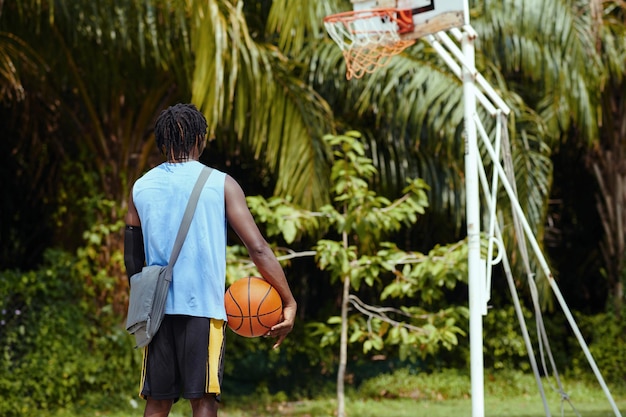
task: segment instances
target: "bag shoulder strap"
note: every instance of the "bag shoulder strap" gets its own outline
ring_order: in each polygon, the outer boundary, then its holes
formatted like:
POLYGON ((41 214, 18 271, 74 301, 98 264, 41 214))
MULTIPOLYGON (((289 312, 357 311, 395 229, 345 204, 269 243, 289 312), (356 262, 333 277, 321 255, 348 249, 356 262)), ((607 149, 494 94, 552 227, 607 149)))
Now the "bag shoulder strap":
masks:
POLYGON ((211 168, 204 166, 193 189, 186 207, 181 223, 180 227, 175 240, 168 264, 168 267, 172 268, 177 259, 187 234, 202 190, 205 184, 213 170, 211 168))

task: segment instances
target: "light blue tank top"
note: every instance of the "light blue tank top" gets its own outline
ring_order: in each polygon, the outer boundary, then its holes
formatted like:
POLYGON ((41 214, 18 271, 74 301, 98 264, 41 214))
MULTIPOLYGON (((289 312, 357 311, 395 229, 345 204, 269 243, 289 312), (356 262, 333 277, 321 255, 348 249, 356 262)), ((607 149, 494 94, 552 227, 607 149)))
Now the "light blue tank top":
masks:
MULTIPOLYGON (((224 190, 226 174, 214 169, 203 189, 187 236, 173 270, 173 277, 165 307, 165 314, 177 314, 226 320, 224 304, 226 256, 226 224, 224 190)), ((182 163, 162 163, 149 171, 137 180, 133 188, 133 200, 139 216, 143 233, 147 265, 166 265, 168 261, 190 194, 203 166, 200 162, 191 161, 182 163)))

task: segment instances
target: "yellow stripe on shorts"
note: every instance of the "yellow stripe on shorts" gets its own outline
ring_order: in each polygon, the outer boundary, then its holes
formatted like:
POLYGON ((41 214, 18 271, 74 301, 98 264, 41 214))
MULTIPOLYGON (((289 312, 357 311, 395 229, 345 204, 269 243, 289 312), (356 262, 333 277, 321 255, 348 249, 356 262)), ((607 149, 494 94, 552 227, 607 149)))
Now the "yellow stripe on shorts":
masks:
POLYGON ((223 351, 224 339, 224 320, 210 319, 210 325, 206 378, 206 392, 212 394, 221 394, 221 390, 219 378, 219 374, 223 351))
POLYGON ((145 398, 142 394, 143 387, 144 387, 147 369, 148 346, 144 346, 142 350, 142 354, 143 358, 142 362, 142 366, 140 382, 139 393, 139 397, 144 398, 145 400, 145 398))

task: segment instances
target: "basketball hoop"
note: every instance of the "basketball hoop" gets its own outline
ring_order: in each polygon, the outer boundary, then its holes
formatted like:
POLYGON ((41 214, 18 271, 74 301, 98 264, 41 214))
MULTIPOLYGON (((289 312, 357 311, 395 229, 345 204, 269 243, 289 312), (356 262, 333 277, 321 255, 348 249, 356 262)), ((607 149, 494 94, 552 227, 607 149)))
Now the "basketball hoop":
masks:
POLYGON ((413 31, 413 22, 411 10, 395 9, 381 9, 357 10, 330 15, 324 18, 324 24, 330 36, 342 50, 346 63, 346 79, 359 78, 366 73, 371 73, 389 63, 390 58, 400 53, 416 41, 401 39, 401 34, 413 31))

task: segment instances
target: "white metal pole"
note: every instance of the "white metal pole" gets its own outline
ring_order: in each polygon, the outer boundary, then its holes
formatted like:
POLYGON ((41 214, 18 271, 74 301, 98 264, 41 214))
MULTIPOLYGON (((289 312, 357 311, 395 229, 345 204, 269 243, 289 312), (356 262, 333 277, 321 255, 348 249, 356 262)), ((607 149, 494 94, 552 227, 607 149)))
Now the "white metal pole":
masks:
MULTIPOLYGON (((483 357, 483 312, 485 300, 485 275, 486 265, 482 264, 480 256, 480 225, 478 159, 477 132, 474 117, 476 110, 476 102, 474 80, 474 74, 464 66, 463 71, 464 114, 465 120, 465 170, 466 192, 466 217, 468 240, 468 271, 469 293, 470 325, 469 331, 472 413, 472 417, 484 417, 484 380, 483 357)), ((462 46, 465 59, 470 68, 474 68, 474 39, 465 31, 462 41, 462 46)))

